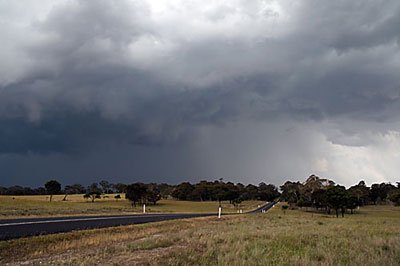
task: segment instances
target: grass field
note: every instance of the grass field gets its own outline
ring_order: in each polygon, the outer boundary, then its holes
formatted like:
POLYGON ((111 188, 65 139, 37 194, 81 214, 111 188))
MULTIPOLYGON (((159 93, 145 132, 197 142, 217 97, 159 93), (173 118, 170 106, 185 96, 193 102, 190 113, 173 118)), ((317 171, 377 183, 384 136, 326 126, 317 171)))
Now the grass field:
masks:
MULTIPOLYGON (((64 195, 59 195, 53 196, 53 201, 49 203, 48 196, 0 196, 0 219, 10 218, 25 217, 63 216, 68 215, 85 215, 108 214, 120 214, 138 212, 142 212, 142 206, 133 207, 129 201, 124 199, 124 194, 121 194, 122 199, 117 200, 113 197, 117 194, 111 194, 106 198, 97 199, 93 203, 83 198, 83 195, 72 195, 68 196, 67 201, 62 201, 64 195)), ((161 200, 155 205, 147 205, 146 211, 152 213, 186 213, 191 212, 205 213, 218 211, 218 202, 198 202, 167 200, 161 200)), ((245 211, 256 208, 259 204, 265 204, 265 202, 257 201, 246 201, 241 204, 241 208, 245 211)), ((223 212, 237 212, 236 208, 228 202, 222 202, 223 212)))
POLYGON ((241 215, 220 218, 212 217, 160 222, 156 223, 67 233, 0 242, 0 264, 4 264, 71 265, 130 265, 134 264, 147 265, 400 265, 400 208, 382 206, 380 207, 364 207, 356 214, 341 218, 320 214, 309 213, 293 210, 283 214, 279 207, 274 208, 265 214, 241 215))

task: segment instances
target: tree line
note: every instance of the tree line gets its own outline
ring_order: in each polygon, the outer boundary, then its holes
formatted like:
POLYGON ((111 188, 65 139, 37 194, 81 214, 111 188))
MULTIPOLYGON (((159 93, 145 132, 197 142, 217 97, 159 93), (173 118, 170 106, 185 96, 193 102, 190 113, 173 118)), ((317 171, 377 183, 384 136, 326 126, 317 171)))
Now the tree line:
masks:
POLYGON ((340 211, 343 217, 347 209, 353 214, 353 210, 360 206, 372 204, 381 204, 392 203, 397 206, 400 206, 400 182, 397 182, 397 186, 390 183, 386 183, 374 184, 370 187, 366 186, 365 182, 361 181, 356 185, 352 186, 347 189, 343 186, 336 184, 332 180, 320 178, 315 175, 311 175, 304 183, 287 181, 280 187, 281 193, 281 200, 288 202, 291 208, 298 207, 312 207, 316 209, 327 213, 331 213, 331 209, 335 211, 337 218, 340 211))
POLYGON ((157 200, 171 198, 180 200, 203 201, 228 201, 233 204, 238 204, 245 200, 256 200, 271 201, 281 196, 276 185, 261 183, 257 186, 252 184, 246 186, 240 183, 224 182, 222 179, 214 181, 200 181, 199 183, 193 184, 186 182, 176 185, 171 185, 164 183, 159 184, 155 183, 144 184, 139 182, 127 185, 121 183, 113 184, 106 181, 102 181, 98 183, 93 183, 86 187, 80 184, 66 185, 63 190, 60 183, 56 180, 49 180, 44 187, 33 189, 26 187, 15 186, 7 188, 0 186, 0 195, 50 195, 50 202, 53 195, 64 194, 64 200, 67 200, 68 195, 75 194, 84 194, 83 197, 95 201, 95 199, 100 198, 102 194, 121 193, 125 193, 126 198, 132 201, 133 205, 146 203, 147 204, 156 204, 157 200))
MULTIPOLYGON (((49 180, 44 187, 34 188, 17 186, 7 187, 0 187, 0 195, 50 195, 50 202, 53 195, 64 194, 64 201, 71 194, 83 194, 84 198, 94 201, 102 195, 114 193, 125 193, 126 199, 130 200, 134 206, 138 204, 155 204, 161 199, 173 198, 179 200, 202 201, 228 201, 236 206, 246 200, 253 200, 272 201, 279 198, 289 204, 291 208, 302 207, 311 207, 317 210, 330 213, 333 209, 338 217, 340 211, 343 216, 347 209, 351 212, 359 206, 371 204, 380 204, 393 203, 400 207, 400 181, 396 186, 390 183, 384 183, 374 184, 370 187, 366 186, 365 182, 361 181, 356 185, 346 188, 337 184, 332 180, 321 178, 312 174, 305 182, 298 182, 286 181, 280 188, 280 193, 276 186, 272 184, 261 183, 257 186, 252 184, 246 185, 239 183, 225 182, 221 179, 214 181, 201 181, 195 184, 185 182, 175 185, 151 183, 147 184, 138 182, 130 184, 117 183, 113 184, 103 180, 98 183, 93 183, 86 187, 80 184, 67 185, 63 188, 57 180, 49 180)), ((116 195, 116 199, 121 198, 120 194, 116 195)))

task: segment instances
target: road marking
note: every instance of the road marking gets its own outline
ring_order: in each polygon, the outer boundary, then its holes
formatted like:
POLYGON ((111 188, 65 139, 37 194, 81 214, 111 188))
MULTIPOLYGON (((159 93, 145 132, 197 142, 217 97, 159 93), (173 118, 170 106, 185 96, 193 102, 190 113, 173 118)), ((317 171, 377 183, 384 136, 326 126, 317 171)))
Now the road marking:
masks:
MULTIPOLYGON (((27 222, 18 222, 14 223, 0 224, 0 227, 21 225, 36 224, 55 223, 66 222, 87 221, 99 220, 116 219, 126 219, 131 218, 148 217, 146 218, 153 217, 174 217, 174 215, 170 214, 162 214, 158 215, 141 215, 119 216, 100 217, 88 218, 84 218, 56 220, 33 221, 27 222)), ((191 217, 200 217, 203 215, 199 214, 176 214, 179 215, 188 216, 193 215, 195 215, 191 217)), ((270 203, 269 204, 262 206, 261 209, 269 207, 270 203)), ((255 212, 260 210, 260 208, 259 208, 251 212, 255 212)), ((204 214, 204 216, 209 216, 213 214, 211 214, 204 214)), ((190 217, 180 217, 183 218, 192 218, 190 217)))
MULTIPOLYGON (((152 216, 146 215, 136 215, 134 216, 118 216, 112 217, 114 216, 106 217, 86 218, 71 219, 57 220, 51 220, 37 221, 23 222, 0 224, 0 227, 6 226, 19 225, 35 224, 48 223, 68 222, 83 221, 99 220, 116 219, 139 218, 137 217, 162 217, 167 215, 151 215, 152 216)), ((167 217, 170 216, 168 214, 167 217)))

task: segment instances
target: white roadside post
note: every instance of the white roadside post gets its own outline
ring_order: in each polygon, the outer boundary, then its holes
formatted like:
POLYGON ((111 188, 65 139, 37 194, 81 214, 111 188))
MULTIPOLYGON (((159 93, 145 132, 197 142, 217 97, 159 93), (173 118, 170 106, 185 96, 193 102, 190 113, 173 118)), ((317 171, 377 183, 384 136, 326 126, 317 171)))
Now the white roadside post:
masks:
POLYGON ((218 218, 221 218, 221 207, 219 207, 218 218))
POLYGON ((143 211, 144 215, 146 211, 146 207, 144 203, 143 205, 143 211))

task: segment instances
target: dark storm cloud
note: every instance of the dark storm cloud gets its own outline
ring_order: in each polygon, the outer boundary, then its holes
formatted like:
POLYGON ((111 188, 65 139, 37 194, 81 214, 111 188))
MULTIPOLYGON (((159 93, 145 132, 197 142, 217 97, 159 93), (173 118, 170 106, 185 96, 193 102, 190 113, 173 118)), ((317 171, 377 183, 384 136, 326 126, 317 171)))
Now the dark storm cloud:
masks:
MULTIPOLYGON (((135 151, 140 147, 162 149, 169 145, 180 148, 180 155, 171 150, 165 154, 182 158, 183 147, 201 154, 202 147, 192 145, 213 132, 225 129, 228 137, 238 141, 229 131, 233 128, 241 132, 254 130, 252 123, 266 123, 272 126, 260 127, 268 143, 282 134, 294 139, 296 134, 280 133, 273 129, 274 123, 284 133, 296 123, 309 124, 324 135, 327 142, 348 146, 362 147, 377 142, 375 135, 398 130, 400 87, 400 55, 399 42, 400 4, 396 1, 354 1, 348 2, 326 1, 263 1, 201 2, 172 1, 168 4, 145 1, 67 1, 57 4, 44 2, 41 14, 27 19, 27 14, 17 12, 18 6, 2 4, 4 15, 0 25, 0 33, 5 39, 0 67, 0 155, 21 154, 29 156, 54 156, 106 152, 108 145, 133 148, 136 158, 141 156, 135 151)), ((174 169, 173 174, 185 173, 200 166, 193 163, 182 171, 174 169)), ((250 138, 239 140, 248 145, 253 139, 250 133, 239 133, 250 138)), ((209 137, 204 147, 215 147, 213 137, 209 137)), ((305 134, 302 141, 311 145, 311 133, 305 134)), ((232 154, 227 154, 226 166, 232 161, 238 162, 232 154)), ((214 164, 204 162, 216 173, 222 172, 214 164)), ((265 157, 271 159, 271 152, 266 148, 265 157)), ((39 5, 33 1, 28 3, 33 7, 39 5)), ((242 145, 238 144, 237 152, 243 149, 242 145)))

